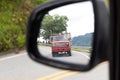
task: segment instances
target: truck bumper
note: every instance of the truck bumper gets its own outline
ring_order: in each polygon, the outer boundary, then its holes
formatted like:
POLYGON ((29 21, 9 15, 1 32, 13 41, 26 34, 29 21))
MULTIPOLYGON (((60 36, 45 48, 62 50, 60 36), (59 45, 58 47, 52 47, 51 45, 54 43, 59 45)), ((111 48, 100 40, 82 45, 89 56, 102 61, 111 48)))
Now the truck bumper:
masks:
POLYGON ((70 51, 72 49, 69 47, 52 47, 52 52, 59 53, 65 53, 70 51))

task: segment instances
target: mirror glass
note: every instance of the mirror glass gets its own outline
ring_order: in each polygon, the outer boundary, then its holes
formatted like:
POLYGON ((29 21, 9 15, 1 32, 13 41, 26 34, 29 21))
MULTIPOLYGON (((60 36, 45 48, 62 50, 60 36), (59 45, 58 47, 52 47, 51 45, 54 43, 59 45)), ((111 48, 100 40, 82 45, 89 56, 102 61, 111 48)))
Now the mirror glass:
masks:
POLYGON ((93 6, 91 2, 89 1, 85 2, 84 2, 72 4, 64 6, 57 8, 54 9, 50 11, 45 15, 41 24, 41 26, 38 38, 37 39, 38 44, 38 48, 40 52, 43 56, 48 58, 62 61, 67 62, 81 64, 86 64, 89 62, 92 48, 93 35, 94 31, 94 17, 93 6))

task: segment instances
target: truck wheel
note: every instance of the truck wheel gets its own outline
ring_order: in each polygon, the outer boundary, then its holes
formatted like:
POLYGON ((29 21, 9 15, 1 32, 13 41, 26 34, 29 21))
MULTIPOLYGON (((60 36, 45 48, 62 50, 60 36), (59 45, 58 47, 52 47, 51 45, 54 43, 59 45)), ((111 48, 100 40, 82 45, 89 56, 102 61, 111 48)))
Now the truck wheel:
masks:
POLYGON ((69 50, 68 55, 71 56, 71 51, 70 52, 69 50))
POLYGON ((71 56, 71 53, 69 53, 69 56, 71 56))
POLYGON ((55 57, 57 56, 56 53, 52 52, 52 56, 55 57))

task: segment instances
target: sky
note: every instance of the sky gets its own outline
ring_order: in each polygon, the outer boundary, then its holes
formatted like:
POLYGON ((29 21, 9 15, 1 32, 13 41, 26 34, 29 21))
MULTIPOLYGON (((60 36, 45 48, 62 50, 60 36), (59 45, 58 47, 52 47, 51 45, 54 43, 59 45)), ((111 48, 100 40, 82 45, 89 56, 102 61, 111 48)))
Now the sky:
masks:
POLYGON ((70 32, 72 37, 73 37, 86 34, 87 33, 94 32, 94 16, 92 3, 87 1, 88 2, 82 2, 69 5, 61 7, 54 9, 49 12, 50 15, 55 15, 55 14, 67 16, 69 20, 67 23, 68 27, 67 26, 67 31, 70 32))

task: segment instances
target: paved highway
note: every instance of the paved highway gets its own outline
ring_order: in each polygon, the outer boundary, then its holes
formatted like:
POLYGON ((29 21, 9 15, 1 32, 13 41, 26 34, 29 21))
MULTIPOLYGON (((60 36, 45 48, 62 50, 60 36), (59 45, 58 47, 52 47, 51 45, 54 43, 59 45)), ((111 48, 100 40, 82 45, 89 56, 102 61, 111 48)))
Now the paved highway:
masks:
POLYGON ((39 50, 43 56, 47 57, 48 58, 62 61, 66 62, 64 61, 69 62, 76 63, 81 64, 79 63, 83 64, 87 64, 89 62, 90 58, 90 53, 81 52, 75 51, 71 51, 72 56, 65 56, 67 55, 56 57, 52 57, 51 48, 52 47, 44 46, 39 46, 39 48, 38 46, 39 50))
POLYGON ((108 77, 108 63, 106 62, 99 65, 94 69, 88 72, 77 72, 66 70, 62 70, 46 66, 42 65, 32 61, 27 55, 25 51, 23 51, 19 54, 6 56, 1 58, 0 59, 0 80, 109 80, 108 77))

